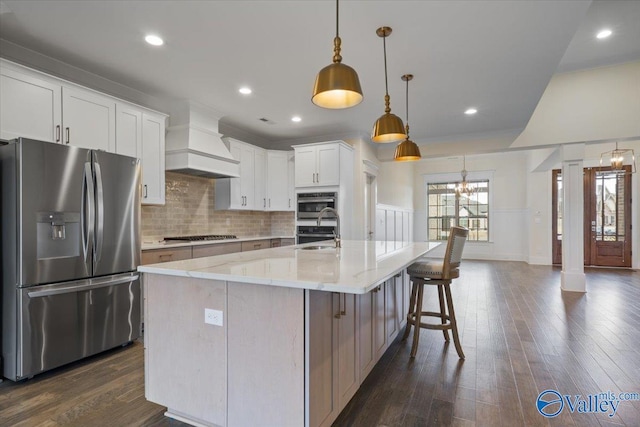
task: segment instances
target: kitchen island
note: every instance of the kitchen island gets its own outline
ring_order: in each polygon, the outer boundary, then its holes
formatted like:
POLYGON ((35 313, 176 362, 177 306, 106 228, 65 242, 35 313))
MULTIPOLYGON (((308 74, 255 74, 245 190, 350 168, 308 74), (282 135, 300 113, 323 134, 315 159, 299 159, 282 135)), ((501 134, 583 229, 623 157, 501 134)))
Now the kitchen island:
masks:
POLYGON ((335 249, 332 241, 319 244, 324 248, 309 250, 303 248, 319 243, 269 249, 150 265, 138 267, 143 273, 145 322, 145 391, 147 399, 168 408, 166 415, 194 425, 213 426, 330 426, 405 323, 409 296, 409 280, 404 272, 407 266, 436 247, 438 243, 406 242, 342 241, 342 248, 335 249))

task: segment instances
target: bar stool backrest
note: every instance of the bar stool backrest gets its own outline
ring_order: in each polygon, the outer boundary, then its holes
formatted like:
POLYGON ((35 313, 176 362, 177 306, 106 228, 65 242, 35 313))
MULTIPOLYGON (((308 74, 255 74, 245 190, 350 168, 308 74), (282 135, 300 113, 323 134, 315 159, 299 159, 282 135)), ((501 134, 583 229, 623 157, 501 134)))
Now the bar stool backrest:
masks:
POLYGON ((443 263, 443 279, 448 280, 459 277, 459 268, 464 247, 466 241, 468 236, 468 229, 463 227, 453 226, 450 231, 443 263))

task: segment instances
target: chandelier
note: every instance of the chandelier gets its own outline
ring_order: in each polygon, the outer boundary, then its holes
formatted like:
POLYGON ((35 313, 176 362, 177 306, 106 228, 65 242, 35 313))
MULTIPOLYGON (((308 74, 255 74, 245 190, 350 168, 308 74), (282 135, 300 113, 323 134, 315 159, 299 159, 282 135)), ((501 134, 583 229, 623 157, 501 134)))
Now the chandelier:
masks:
POLYGON ((625 173, 624 166, 629 164, 631 167, 631 173, 635 173, 637 169, 636 164, 634 150, 632 149, 618 149, 618 144, 617 142, 614 150, 602 153, 600 159, 600 166, 603 167, 607 159, 612 170, 621 173, 625 173))
POLYGON ((462 181, 457 184, 455 188, 456 197, 466 196, 468 198, 472 196, 476 191, 476 187, 471 185, 467 180, 466 159, 463 155, 463 168, 461 172, 462 181))

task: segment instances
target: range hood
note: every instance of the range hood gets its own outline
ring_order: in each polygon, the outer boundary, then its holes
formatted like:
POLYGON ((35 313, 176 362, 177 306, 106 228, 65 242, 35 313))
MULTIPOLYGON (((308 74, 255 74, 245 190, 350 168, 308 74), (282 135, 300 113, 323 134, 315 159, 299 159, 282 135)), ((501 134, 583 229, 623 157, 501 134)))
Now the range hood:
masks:
POLYGON ((185 109, 171 115, 171 125, 168 129, 166 138, 165 163, 165 170, 212 178, 220 178, 239 177, 239 161, 233 157, 218 132, 218 118, 214 116, 203 108, 190 105, 185 109))

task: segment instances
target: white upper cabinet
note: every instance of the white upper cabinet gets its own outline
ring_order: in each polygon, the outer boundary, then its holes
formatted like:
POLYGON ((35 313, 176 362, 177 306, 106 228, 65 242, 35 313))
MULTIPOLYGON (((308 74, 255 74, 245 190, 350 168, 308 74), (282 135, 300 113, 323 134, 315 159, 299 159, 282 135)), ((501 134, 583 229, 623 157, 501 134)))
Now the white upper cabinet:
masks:
POLYGON ((0 60, 0 139, 9 139, 22 137, 112 152, 142 159, 142 204, 165 204, 165 115, 126 102, 4 60, 0 60))
POLYGON ((254 210, 267 210, 266 182, 267 166, 267 155, 266 150, 255 147, 254 157, 255 161, 254 190, 255 201, 254 210))
POLYGON ((215 208, 223 210, 265 210, 265 170, 266 154, 264 149, 230 138, 225 138, 232 156, 239 161, 240 178, 226 178, 216 179, 215 208))
POLYGON ((292 162, 293 157, 291 152, 269 150, 267 153, 267 210, 272 211, 286 211, 293 210, 293 194, 292 196, 293 183, 290 179, 292 162))
POLYGON ((165 121, 166 115, 142 112, 142 148, 140 156, 142 163, 142 204, 148 204, 165 205, 165 131, 166 125, 165 121))
POLYGON ((164 172, 165 162, 165 116, 142 111, 126 104, 116 103, 116 142, 115 153, 141 158, 142 174, 142 191, 141 200, 143 204, 158 204, 163 205, 165 201, 165 176, 164 172))
POLYGON ((126 104, 116 103, 116 140, 115 153, 140 158, 142 154, 142 112, 126 104))
POLYGON ((52 142, 61 142, 61 85, 2 67, 0 71, 0 139, 7 140, 22 137, 52 142))
POLYGON ((351 147, 342 142, 329 142, 327 143, 303 145, 294 147, 295 151, 295 187, 335 186, 340 184, 341 161, 346 162, 352 161, 352 156, 341 156, 341 150, 352 151, 351 147))
POLYGON ((97 149, 111 152, 115 152, 115 99, 100 95, 91 91, 75 88, 63 87, 62 94, 63 128, 63 143, 70 145, 90 149, 97 149))

